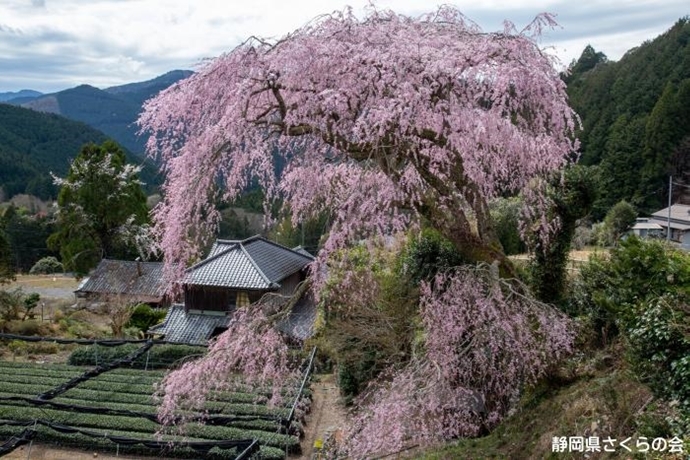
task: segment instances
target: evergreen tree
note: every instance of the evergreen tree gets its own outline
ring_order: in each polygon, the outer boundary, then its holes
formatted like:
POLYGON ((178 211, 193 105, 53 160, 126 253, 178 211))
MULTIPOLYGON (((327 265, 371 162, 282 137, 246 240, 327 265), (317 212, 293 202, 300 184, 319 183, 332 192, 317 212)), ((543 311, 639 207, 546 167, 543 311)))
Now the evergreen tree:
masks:
POLYGON ((55 178, 56 184, 61 187, 58 197, 57 231, 48 238, 49 246, 59 250, 65 269, 73 271, 78 275, 86 274, 102 257, 119 258, 133 258, 139 249, 134 242, 139 241, 148 224, 148 213, 145 196, 138 175, 140 168, 126 163, 124 151, 115 142, 107 141, 100 146, 93 144, 85 145, 71 166, 66 178, 55 178))
POLYGON ((0 226, 0 285, 10 281, 14 279, 14 272, 12 260, 12 253, 8 238, 7 238, 1 224, 0 226))
POLYGON ((26 209, 10 205, 5 211, 3 218, 5 234, 8 240, 11 251, 11 259, 14 270, 20 272, 28 272, 35 263, 42 258, 50 256, 58 256, 58 253, 48 249, 46 241, 55 229, 53 218, 40 213, 33 214, 26 209))
POLYGON ((593 208, 593 213, 596 220, 602 219, 610 208, 623 199, 639 205, 642 197, 639 191, 642 170, 645 164, 639 147, 644 143, 645 127, 648 116, 642 115, 632 118, 626 114, 618 117, 610 127, 606 143, 605 156, 600 165, 600 180, 599 197, 593 208))
POLYGON ((637 212, 634 206, 626 201, 622 200, 611 208, 604 219, 602 232, 599 243, 605 245, 615 245, 619 239, 628 229, 634 223, 637 216, 637 212))
MULTIPOLYGON (((677 85, 671 82, 667 84, 662 94, 651 113, 646 126, 644 146, 645 167, 642 173, 641 193, 646 197, 651 196, 657 199, 650 204, 658 205, 663 195, 660 193, 654 194, 665 182, 674 151, 688 133, 690 124, 690 77, 677 85)), ((667 190, 663 186, 662 190, 667 190)))
MULTIPOLYGON (((608 62, 607 56, 602 52, 597 52, 592 46, 588 44, 583 51, 579 59, 571 64, 569 71, 571 76, 576 76, 584 73, 596 67, 597 65, 608 62)), ((566 77, 566 81, 567 83, 570 77, 566 77)))

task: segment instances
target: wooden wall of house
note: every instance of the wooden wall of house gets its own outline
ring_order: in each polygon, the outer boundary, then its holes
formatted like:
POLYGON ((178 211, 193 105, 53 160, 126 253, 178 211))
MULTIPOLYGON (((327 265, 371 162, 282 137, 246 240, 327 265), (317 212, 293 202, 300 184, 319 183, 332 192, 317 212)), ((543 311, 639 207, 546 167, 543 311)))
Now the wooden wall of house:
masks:
POLYGON ((184 291, 184 296, 185 308, 189 310, 218 311, 233 311, 235 304, 236 292, 223 288, 218 287, 196 286, 185 286, 184 291))
POLYGON ((304 278, 300 272, 297 272, 284 279, 280 283, 281 287, 278 291, 279 294, 286 296, 291 296, 295 291, 298 285, 304 278))
POLYGON ((75 296, 78 304, 87 306, 91 306, 103 304, 116 304, 129 305, 146 304, 154 308, 168 308, 172 302, 168 296, 158 297, 140 294, 122 294, 102 293, 90 291, 75 292, 75 296))

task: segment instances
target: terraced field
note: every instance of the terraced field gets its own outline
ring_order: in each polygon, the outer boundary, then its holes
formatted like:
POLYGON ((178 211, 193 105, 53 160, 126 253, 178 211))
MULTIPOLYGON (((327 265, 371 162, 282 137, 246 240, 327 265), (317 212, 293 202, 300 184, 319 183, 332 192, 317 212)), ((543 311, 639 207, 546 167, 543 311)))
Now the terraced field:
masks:
MULTIPOLYGON (((92 368, 58 364, 40 364, 0 362, 0 442, 21 434, 25 429, 32 430, 36 442, 72 447, 81 445, 88 449, 129 454, 187 458, 235 458, 252 453, 250 458, 283 459, 287 454, 299 452, 299 437, 302 431, 300 420, 294 420, 286 426, 292 405, 299 391, 299 387, 284 388, 286 407, 269 407, 265 404, 267 391, 259 389, 217 393, 212 395, 205 409, 205 423, 189 423, 183 436, 172 434, 160 435, 161 425, 157 422, 153 397, 154 385, 162 379, 165 371, 116 368, 80 382, 55 396, 47 399, 38 397, 82 375, 92 368)), ((299 404, 303 407, 309 402, 308 397, 299 404)))

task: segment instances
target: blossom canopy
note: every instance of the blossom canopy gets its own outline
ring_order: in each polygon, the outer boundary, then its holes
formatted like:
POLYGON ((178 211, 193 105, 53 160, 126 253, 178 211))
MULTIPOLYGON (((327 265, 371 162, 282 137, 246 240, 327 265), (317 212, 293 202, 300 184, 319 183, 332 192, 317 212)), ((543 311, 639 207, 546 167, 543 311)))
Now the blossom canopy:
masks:
MULTIPOLYGON (((504 191, 519 191, 534 177, 561 168, 572 159, 576 146, 572 136, 576 121, 552 58, 539 49, 536 39, 542 28, 554 25, 551 15, 539 15, 531 25, 519 32, 508 22, 502 32, 485 33, 451 6, 443 6, 434 12, 415 19, 372 7, 366 17, 358 20, 349 9, 322 16, 274 43, 253 38, 202 66, 199 71, 147 102, 138 123, 149 134, 148 153, 160 157, 166 176, 163 201, 155 211, 161 246, 169 262, 183 263, 197 256, 198 242, 218 224, 213 201, 219 196, 230 201, 256 178, 271 196, 282 196, 297 222, 325 210, 331 213, 333 225, 324 248, 325 254, 357 238, 401 230, 425 217, 458 247, 496 247, 486 201, 504 191), (277 178, 275 164, 276 159, 288 160, 286 170, 277 178)), ((491 249, 477 260, 495 261, 501 251, 491 249)))

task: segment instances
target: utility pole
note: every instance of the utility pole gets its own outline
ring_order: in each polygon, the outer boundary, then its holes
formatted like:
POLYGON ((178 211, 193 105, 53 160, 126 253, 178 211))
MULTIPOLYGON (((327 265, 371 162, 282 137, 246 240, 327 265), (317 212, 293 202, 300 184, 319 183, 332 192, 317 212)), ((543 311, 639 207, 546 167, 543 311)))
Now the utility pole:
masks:
POLYGON ((671 195, 673 195, 673 176, 668 176, 668 226, 666 232, 666 240, 667 242, 671 241, 671 195))

